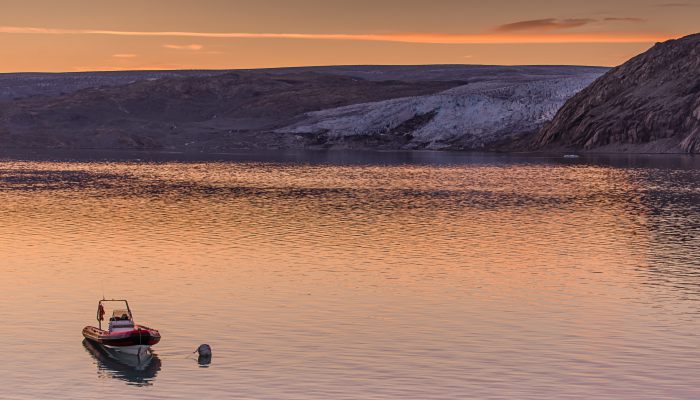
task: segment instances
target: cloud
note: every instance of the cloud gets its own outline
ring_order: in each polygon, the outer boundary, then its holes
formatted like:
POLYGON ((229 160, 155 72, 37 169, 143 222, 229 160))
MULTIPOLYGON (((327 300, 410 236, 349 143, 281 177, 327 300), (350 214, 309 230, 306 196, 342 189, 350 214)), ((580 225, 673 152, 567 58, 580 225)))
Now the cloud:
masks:
MULTIPOLYGON (((595 19, 582 18, 578 19, 561 19, 547 18, 545 19, 522 21, 502 25, 495 28, 495 32, 509 33, 520 32, 549 32, 576 28, 600 22, 599 20, 595 19)), ((602 20, 602 22, 644 22, 645 20, 641 18, 631 17, 607 17, 602 20)))
POLYGON ((566 19, 560 20, 552 18, 546 18, 548 19, 543 19, 523 21, 498 26, 495 30, 497 32, 509 32, 532 31, 550 31, 575 28, 583 26, 597 21, 590 19, 566 19))
POLYGON ((100 35, 123 36, 197 38, 244 39, 284 39, 307 40, 331 40, 436 44, 536 44, 559 43, 651 43, 668 40, 680 36, 671 34, 624 32, 596 32, 590 33, 574 32, 550 32, 565 27, 580 26, 590 20, 573 20, 569 19, 549 24, 558 28, 545 29, 545 32, 533 32, 528 29, 523 31, 522 24, 520 30, 513 31, 512 23, 504 26, 512 25, 510 29, 482 33, 466 34, 436 33, 390 33, 344 34, 327 33, 323 34, 295 33, 196 32, 158 31, 124 31, 81 29, 67 29, 0 26, 0 33, 11 34, 74 35, 100 35))
POLYGON ((138 56, 135 54, 113 54, 112 57, 115 58, 119 58, 126 59, 131 58, 135 58, 138 56))
POLYGON ((647 21, 645 20, 647 19, 632 17, 609 17, 604 19, 604 21, 611 22, 622 22, 639 23, 647 21))
POLYGON ((162 46, 169 49, 180 50, 185 50, 198 51, 204 48, 204 46, 199 44, 180 45, 171 44, 167 44, 162 46))
POLYGON ((674 2, 670 3, 661 3, 656 5, 656 7, 674 8, 691 7, 696 7, 699 5, 695 4, 686 2, 674 2))

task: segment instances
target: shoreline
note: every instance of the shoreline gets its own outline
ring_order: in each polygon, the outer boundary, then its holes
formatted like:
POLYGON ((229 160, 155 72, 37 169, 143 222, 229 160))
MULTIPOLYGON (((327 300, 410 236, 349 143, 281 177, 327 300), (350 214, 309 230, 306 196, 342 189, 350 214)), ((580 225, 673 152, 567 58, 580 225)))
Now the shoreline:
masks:
POLYGON ((2 148, 0 152, 0 162, 17 161, 50 162, 101 162, 166 163, 170 162, 185 163, 218 162, 261 163, 328 165, 441 165, 490 164, 516 163, 573 165, 580 164, 595 164, 633 167, 659 164, 681 168, 700 168, 700 158, 697 154, 679 153, 634 153, 559 151, 498 152, 480 151, 430 150, 341 149, 242 149, 238 151, 222 152, 187 152, 168 150, 122 149, 48 149, 26 148, 2 148), (578 157, 564 157, 573 154, 578 157))

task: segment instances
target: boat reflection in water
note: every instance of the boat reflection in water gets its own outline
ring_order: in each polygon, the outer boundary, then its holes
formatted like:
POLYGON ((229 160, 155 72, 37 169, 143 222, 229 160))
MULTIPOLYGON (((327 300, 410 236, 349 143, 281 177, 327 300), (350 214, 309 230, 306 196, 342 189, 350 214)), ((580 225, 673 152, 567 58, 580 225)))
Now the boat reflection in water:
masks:
POLYGON ((98 369, 98 376, 122 380, 131 385, 142 386, 147 386, 152 385, 154 380, 161 368, 161 362, 158 356, 149 352, 145 355, 138 356, 114 351, 84 339, 82 343, 85 348, 93 357, 96 361, 98 369))

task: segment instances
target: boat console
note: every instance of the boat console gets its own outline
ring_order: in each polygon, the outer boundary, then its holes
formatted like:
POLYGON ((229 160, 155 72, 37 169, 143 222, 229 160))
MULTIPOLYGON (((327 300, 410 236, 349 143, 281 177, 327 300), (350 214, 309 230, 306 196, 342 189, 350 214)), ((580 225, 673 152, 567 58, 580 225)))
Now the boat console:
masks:
POLYGON ((116 332, 130 330, 134 329, 134 324, 130 316, 129 310, 117 309, 113 311, 112 316, 109 321, 109 332, 116 332))

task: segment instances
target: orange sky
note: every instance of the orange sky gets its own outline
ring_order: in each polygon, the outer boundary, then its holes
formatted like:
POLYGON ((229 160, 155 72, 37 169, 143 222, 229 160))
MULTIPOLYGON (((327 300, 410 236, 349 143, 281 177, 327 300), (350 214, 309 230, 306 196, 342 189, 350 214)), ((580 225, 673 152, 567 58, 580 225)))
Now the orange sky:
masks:
POLYGON ((0 72, 202 68, 248 68, 311 65, 355 64, 551 64, 616 65, 651 46, 655 42, 700 31, 700 0, 671 2, 647 0, 590 0, 586 2, 562 0, 493 0, 489 1, 451 0, 417 1, 412 0, 296 1, 262 0, 251 1, 219 0, 82 1, 78 0, 0 0, 0 72))

